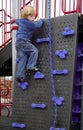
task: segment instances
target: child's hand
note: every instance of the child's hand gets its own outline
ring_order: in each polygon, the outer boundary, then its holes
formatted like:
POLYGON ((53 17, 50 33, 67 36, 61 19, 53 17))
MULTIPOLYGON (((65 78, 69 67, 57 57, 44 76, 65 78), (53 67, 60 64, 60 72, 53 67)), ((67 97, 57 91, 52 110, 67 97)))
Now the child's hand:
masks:
POLYGON ((39 19, 43 22, 44 22, 44 19, 39 19))
POLYGON ((9 22, 12 24, 16 22, 16 19, 13 19, 9 22))

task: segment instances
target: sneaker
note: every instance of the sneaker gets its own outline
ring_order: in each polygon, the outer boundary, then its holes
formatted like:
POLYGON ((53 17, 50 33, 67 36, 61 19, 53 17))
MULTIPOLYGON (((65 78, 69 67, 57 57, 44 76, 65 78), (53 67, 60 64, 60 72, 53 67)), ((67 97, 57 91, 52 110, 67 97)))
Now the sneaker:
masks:
POLYGON ((34 71, 39 71, 39 68, 35 68, 34 71))
POLYGON ((23 77, 19 77, 21 78, 17 78, 17 81, 21 83, 26 81, 25 80, 23 77))
POLYGON ((35 68, 33 69, 28 69, 27 73, 28 72, 35 72, 39 71, 39 68, 35 68))

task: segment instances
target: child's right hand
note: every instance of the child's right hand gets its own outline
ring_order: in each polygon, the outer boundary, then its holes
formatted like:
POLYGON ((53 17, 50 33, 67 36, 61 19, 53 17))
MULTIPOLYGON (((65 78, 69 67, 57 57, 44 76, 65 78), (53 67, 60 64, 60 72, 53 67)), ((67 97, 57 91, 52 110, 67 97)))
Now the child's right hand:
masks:
POLYGON ((44 24, 44 19, 40 19, 41 20, 44 24))
POLYGON ((12 24, 16 22, 16 19, 13 19, 9 22, 12 24))

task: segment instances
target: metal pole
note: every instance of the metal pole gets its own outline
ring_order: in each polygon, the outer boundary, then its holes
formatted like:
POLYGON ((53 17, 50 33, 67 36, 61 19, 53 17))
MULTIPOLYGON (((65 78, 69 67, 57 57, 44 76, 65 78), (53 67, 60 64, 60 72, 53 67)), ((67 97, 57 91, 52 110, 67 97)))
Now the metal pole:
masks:
MULTIPOLYGON (((15 84, 15 78, 16 64, 16 51, 15 47, 16 37, 16 31, 14 31, 16 30, 12 31, 12 78, 13 82, 12 83, 12 97, 13 95, 15 84)), ((14 19, 19 18, 20 14, 20 0, 12 0, 12 16, 14 19)))

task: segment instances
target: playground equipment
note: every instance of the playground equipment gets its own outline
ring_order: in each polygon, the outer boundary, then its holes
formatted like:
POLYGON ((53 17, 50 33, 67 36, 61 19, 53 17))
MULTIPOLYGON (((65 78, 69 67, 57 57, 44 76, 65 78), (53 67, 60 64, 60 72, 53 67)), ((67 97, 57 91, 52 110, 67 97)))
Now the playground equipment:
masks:
MULTIPOLYGON (((25 124, 27 129, 32 129, 36 130, 37 129, 44 130, 53 129, 51 130, 62 129, 69 130, 71 126, 71 116, 73 112, 72 111, 73 94, 73 90, 74 86, 73 85, 74 81, 74 77, 75 71, 74 72, 76 61, 75 62, 76 57, 77 35, 77 28, 78 24, 77 22, 78 18, 78 14, 74 14, 72 15, 65 16, 61 17, 58 17, 51 19, 51 27, 53 28, 51 32, 52 37, 52 47, 51 56, 53 57, 49 57, 50 55, 49 46, 50 42, 45 44, 43 40, 42 44, 36 44, 40 51, 40 55, 38 63, 39 68, 40 66, 41 71, 45 76, 45 78, 35 80, 33 76, 34 76, 34 73, 28 73, 26 80, 28 81, 29 85, 25 92, 23 91, 19 88, 17 83, 15 83, 13 105, 14 103, 12 115, 13 117, 13 122, 25 124), (75 35, 71 36, 65 37, 62 36, 62 32, 65 27, 70 25, 71 28, 72 27, 75 32, 75 35), (62 59, 61 59, 54 54, 58 50, 65 50, 63 49, 68 50, 68 54, 66 58, 62 59), (42 104, 46 104, 46 106, 43 110, 42 105, 42 104), (51 63, 53 64, 53 68, 49 68, 51 63), (53 90, 54 89, 56 90, 56 94, 53 90), (55 85, 53 89, 52 86, 52 85, 55 85), (54 106, 53 104, 55 104, 55 108, 54 106), (31 107, 35 107, 34 109, 31 107), (54 93, 54 95, 51 94, 54 93), (54 82, 53 80, 54 77, 54 82)), ((40 37, 42 38, 43 33, 44 37, 48 37, 48 20, 46 20, 43 28, 36 32, 33 38, 33 42, 35 43, 36 38, 40 37)), ((73 122, 75 122, 76 118, 78 118, 75 113, 75 115, 73 118, 73 122)))
MULTIPOLYGON (((82 86, 82 52, 81 47, 82 49, 82 43, 79 43, 79 46, 77 46, 78 42, 77 38, 78 36, 78 24, 79 14, 76 13, 81 11, 80 7, 76 9, 78 10, 70 11, 77 14, 74 14, 58 17, 50 19, 50 11, 48 15, 49 16, 48 20, 45 20, 45 23, 43 29, 36 32, 35 33, 33 38, 33 42, 37 41, 36 42, 36 45, 40 51, 40 55, 38 63, 39 68, 41 69, 41 73, 37 72, 36 74, 32 73, 29 72, 26 77, 27 80, 29 84, 30 85, 26 88, 24 84, 22 84, 21 88, 17 85, 21 86, 19 84, 14 80, 15 85, 14 88, 13 102, 12 121, 12 127, 9 129, 12 129, 16 127, 16 129, 20 128, 36 130, 47 130, 45 129, 54 130, 69 130, 71 129, 72 121, 74 125, 75 124, 79 124, 82 120, 81 112, 82 92, 81 94, 82 86), (76 65, 78 67, 75 69, 76 65), (26 91, 22 91, 22 89, 24 90, 26 91)), ((67 12, 63 6, 63 12, 67 13, 68 15, 69 11, 67 12)), ((50 9, 49 5, 48 7, 48 11, 50 9)), ((17 29, 17 27, 13 28, 11 29, 17 29)), ((50 6, 50 1, 48 1, 48 2, 50 6)), ((63 5, 64 1, 62 1, 63 5)))

